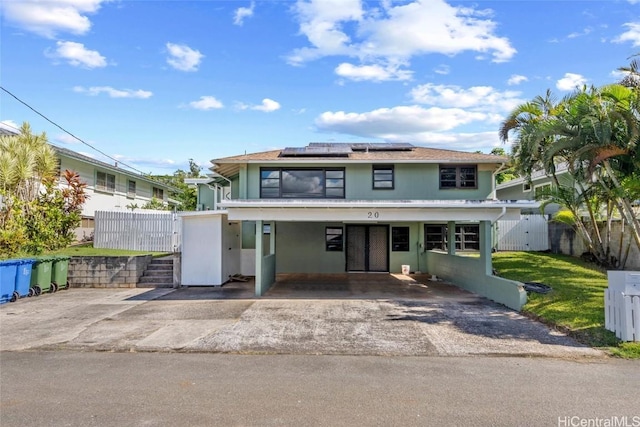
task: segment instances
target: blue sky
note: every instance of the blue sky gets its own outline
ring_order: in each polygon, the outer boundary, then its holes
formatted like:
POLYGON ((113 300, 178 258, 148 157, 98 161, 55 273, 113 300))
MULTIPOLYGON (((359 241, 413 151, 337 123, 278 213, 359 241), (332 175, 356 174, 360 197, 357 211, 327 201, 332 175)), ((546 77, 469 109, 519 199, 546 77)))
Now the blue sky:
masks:
MULTIPOLYGON (((145 173, 167 173, 187 168, 189 157, 207 169, 214 158, 317 142, 405 142, 439 148, 488 152, 500 144, 496 133, 501 121, 513 107, 550 89, 560 98, 578 86, 608 84, 621 79, 616 69, 629 63, 629 57, 640 52, 640 0, 562 1, 323 0, 233 1, 2 0, 0 79, 2 87, 65 129, 123 164, 145 173)), ((0 90, 0 121, 14 127, 27 120, 35 132, 46 132, 50 142, 112 163, 98 152, 69 136, 5 92, 0 90)))

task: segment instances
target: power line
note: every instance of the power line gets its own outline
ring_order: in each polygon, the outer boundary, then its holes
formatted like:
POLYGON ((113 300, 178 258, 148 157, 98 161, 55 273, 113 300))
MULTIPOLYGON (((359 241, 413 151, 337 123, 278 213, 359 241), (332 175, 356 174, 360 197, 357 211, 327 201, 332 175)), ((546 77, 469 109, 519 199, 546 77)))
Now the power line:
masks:
MULTIPOLYGON (((9 95, 28 108, 70 136, 78 141, 117 163, 137 172, 142 175, 151 175, 127 164, 107 154, 73 134, 59 125, 19 98, 11 92, 2 86, 0 88, 9 95)), ((17 130, 19 129, 12 127, 14 126, 6 125, 17 130)))

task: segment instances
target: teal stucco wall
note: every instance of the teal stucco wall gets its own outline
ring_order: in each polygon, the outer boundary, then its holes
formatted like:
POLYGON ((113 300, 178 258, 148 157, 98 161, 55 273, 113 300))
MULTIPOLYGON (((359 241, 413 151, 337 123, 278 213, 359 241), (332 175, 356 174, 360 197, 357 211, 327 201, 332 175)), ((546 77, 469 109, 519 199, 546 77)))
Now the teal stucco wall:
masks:
MULTIPOLYGON (((394 164, 395 186, 394 190, 373 190, 372 164, 337 164, 324 165, 324 167, 345 167, 345 198, 352 200, 401 200, 405 199, 428 200, 455 200, 466 199, 475 200, 486 199, 492 191, 492 172, 478 167, 478 189, 451 189, 443 190, 439 189, 439 164, 394 164)), ((247 169, 247 199, 260 199, 260 165, 250 164, 247 169)), ((279 164, 278 167, 313 168, 314 164, 279 164)), ((322 167, 320 164, 315 167, 322 167)))
POLYGON ((526 292, 520 283, 487 274, 485 261, 479 258, 454 255, 429 250, 427 257, 427 266, 429 274, 434 274, 463 288, 488 298, 515 310, 520 310, 527 300, 526 292))
POLYGON ((325 238, 325 227, 343 227, 342 223, 321 223, 277 222, 276 227, 276 258, 277 273, 340 273, 345 271, 345 251, 326 251, 325 238))

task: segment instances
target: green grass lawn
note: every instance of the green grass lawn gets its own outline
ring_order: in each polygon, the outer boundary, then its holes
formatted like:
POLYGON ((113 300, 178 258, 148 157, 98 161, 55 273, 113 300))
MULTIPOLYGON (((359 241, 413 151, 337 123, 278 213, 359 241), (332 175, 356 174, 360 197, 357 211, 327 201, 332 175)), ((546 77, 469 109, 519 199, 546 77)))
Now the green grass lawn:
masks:
POLYGON ((56 255, 79 256, 129 256, 150 254, 154 256, 159 256, 168 255, 168 253, 162 252, 137 251, 113 249, 104 249, 94 248, 92 243, 72 246, 55 251, 46 253, 46 255, 56 255))
POLYGON ((501 252, 493 254, 493 266, 501 277, 524 282, 540 282, 551 286, 553 290, 547 294, 529 293, 527 302, 522 311, 531 315, 550 325, 558 326, 580 341, 590 346, 607 349, 617 356, 629 358, 640 358, 640 343, 620 343, 613 332, 604 329, 604 290, 608 285, 606 272, 578 258, 555 254, 531 252, 501 252))

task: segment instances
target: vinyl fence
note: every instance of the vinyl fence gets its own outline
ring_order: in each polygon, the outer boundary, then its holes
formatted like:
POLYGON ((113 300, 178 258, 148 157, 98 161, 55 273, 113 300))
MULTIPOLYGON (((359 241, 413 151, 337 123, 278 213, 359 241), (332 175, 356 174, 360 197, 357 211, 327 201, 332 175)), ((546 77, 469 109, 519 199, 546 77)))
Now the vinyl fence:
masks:
POLYGON ((548 223, 544 215, 522 215, 520 220, 499 220, 496 225, 496 249, 500 251, 544 251, 550 249, 548 223))
POLYGON ((99 248, 163 252, 179 252, 181 245, 181 220, 176 213, 162 211, 140 212, 96 211, 95 216, 94 247, 99 248))

